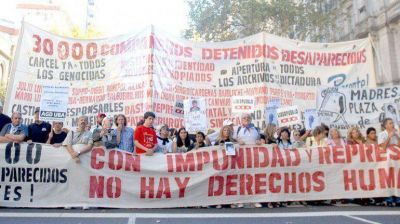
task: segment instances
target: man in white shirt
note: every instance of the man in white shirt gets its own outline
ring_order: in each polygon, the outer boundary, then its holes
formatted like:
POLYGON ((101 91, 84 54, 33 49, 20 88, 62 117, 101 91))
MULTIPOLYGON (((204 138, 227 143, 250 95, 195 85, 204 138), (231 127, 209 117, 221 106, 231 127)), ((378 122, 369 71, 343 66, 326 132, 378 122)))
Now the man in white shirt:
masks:
POLYGON ((398 134, 395 128, 393 119, 389 118, 385 118, 382 125, 385 130, 384 131, 379 133, 378 138, 378 143, 380 147, 385 148, 390 145, 396 145, 400 146, 400 139, 398 134))
POLYGON ((234 132, 233 137, 235 139, 242 145, 253 145, 255 144, 259 145, 261 144, 259 130, 251 123, 252 121, 251 115, 247 113, 243 113, 241 117, 241 125, 237 127, 234 128, 234 132))

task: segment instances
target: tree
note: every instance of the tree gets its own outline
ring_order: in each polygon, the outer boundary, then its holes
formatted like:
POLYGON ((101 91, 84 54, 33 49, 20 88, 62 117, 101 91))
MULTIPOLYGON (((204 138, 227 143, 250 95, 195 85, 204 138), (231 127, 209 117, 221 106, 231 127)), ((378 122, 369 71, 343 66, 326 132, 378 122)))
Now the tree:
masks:
POLYGON ((102 36, 102 33, 92 26, 87 27, 87 31, 82 31, 82 30, 79 26, 75 25, 72 25, 70 29, 66 30, 61 30, 57 27, 59 26, 53 26, 51 30, 52 34, 53 33, 67 37, 77 38, 82 39, 89 39, 98 38, 102 36))
POLYGON ((303 40, 320 41, 326 39, 335 25, 332 13, 325 9, 325 5, 326 0, 299 0, 297 1, 283 0, 186 0, 189 6, 190 28, 185 31, 184 36, 190 40, 196 35, 207 41, 220 41, 231 40, 255 34, 263 31, 280 36, 303 40))

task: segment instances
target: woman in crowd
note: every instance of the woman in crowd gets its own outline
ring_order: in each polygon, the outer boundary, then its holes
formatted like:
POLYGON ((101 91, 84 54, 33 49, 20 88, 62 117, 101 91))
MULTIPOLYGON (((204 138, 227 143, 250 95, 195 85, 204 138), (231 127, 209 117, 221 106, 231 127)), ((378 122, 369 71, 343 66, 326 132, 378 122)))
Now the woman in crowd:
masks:
POLYGON ((222 145, 226 142, 230 142, 234 143, 238 142, 232 137, 232 130, 228 125, 223 127, 220 130, 219 136, 216 141, 215 144, 216 145, 222 145))
POLYGON ((345 141, 342 137, 339 131, 335 128, 331 128, 329 132, 329 133, 328 141, 327 142, 328 146, 337 147, 345 147, 346 142, 345 141))
POLYGON ((312 137, 307 138, 306 145, 308 147, 323 147, 327 146, 326 131, 327 131, 325 127, 321 126, 317 126, 312 132, 312 137))
POLYGON ((376 129, 372 127, 369 127, 366 132, 366 137, 367 135, 366 141, 365 143, 369 145, 372 145, 377 144, 377 136, 376 129))
POLYGON ((172 152, 172 148, 173 142, 169 137, 168 125, 162 124, 158 126, 157 131, 157 144, 158 146, 156 151, 159 152, 161 152, 165 154, 167 153, 171 153, 172 152))
POLYGON ((292 144, 290 140, 290 133, 289 129, 285 128, 283 128, 280 132, 278 138, 277 143, 280 149, 290 149, 292 148, 292 144))
POLYGON ((348 131, 347 140, 347 144, 352 145, 359 144, 363 144, 365 143, 365 139, 362 135, 360 131, 357 127, 351 127, 348 131))
POLYGON ((97 146, 103 146, 107 148, 105 149, 110 149, 118 147, 117 146, 117 142, 116 135, 113 135, 112 122, 109 118, 105 117, 102 121, 102 125, 100 130, 100 128, 94 130, 93 133, 93 137, 94 145, 97 146))
POLYGON ((192 144, 191 148, 194 149, 198 149, 203 147, 207 147, 208 146, 205 142, 205 134, 202 132, 200 131, 196 133, 195 138, 196 141, 192 144))
POLYGON ((275 124, 271 123, 269 123, 265 129, 264 132, 264 134, 261 134, 261 140, 262 144, 275 144, 277 143, 277 139, 275 138, 276 130, 277 129, 275 124))
POLYGON ((176 139, 173 143, 173 145, 172 149, 173 153, 185 153, 191 150, 191 146, 193 143, 193 141, 191 141, 185 128, 180 128, 177 133, 176 139))

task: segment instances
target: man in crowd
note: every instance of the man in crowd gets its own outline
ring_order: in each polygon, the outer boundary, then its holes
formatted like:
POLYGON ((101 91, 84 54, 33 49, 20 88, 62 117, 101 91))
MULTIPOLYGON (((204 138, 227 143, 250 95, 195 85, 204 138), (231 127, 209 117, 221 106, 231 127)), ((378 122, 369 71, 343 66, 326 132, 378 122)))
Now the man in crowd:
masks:
POLYGON ((237 127, 235 127, 233 135, 234 140, 235 139, 242 145, 246 144, 247 145, 253 145, 255 144, 260 145, 261 143, 259 130, 251 123, 252 121, 251 115, 247 113, 243 113, 241 117, 241 125, 237 127))
POLYGON ((38 106, 35 110, 34 115, 34 122, 28 126, 28 143, 33 142, 42 143, 46 143, 48 139, 49 135, 51 131, 51 126, 48 122, 40 121, 39 116, 40 109, 38 106))
POLYGON ((1 102, 0 103, 0 130, 2 130, 2 129, 6 124, 11 123, 11 118, 3 113, 3 106, 1 102))
POLYGON ((117 142, 116 135, 113 135, 112 122, 110 118, 105 117, 102 121, 102 129, 95 129, 93 133, 93 137, 94 145, 97 146, 104 146, 108 149, 116 148, 117 146, 117 142))
MULTIPOLYGON (((103 129, 102 126, 103 121, 105 118, 107 116, 103 113, 99 113, 97 116, 96 120, 96 124, 92 127, 91 126, 91 131, 94 135, 96 133, 101 133, 99 132, 103 129)), ((99 143, 101 142, 101 138, 100 137, 99 139, 97 135, 95 139, 95 136, 93 136, 93 141, 94 143, 99 142, 99 143)))
POLYGON ((28 128, 23 124, 22 123, 22 116, 20 112, 14 112, 12 115, 11 119, 11 123, 6 124, 2 129, 0 133, 0 143, 7 143, 11 142, 18 143, 22 142, 28 135, 28 128))
POLYGON ((88 123, 88 117, 86 116, 80 116, 78 120, 78 126, 76 131, 69 131, 66 138, 62 144, 64 146, 66 146, 67 150, 70 154, 73 159, 77 162, 80 162, 79 157, 82 154, 88 152, 92 149, 93 142, 92 138, 92 134, 90 131, 86 131, 85 128, 88 123))
POLYGON ((155 114, 152 112, 146 112, 144 115, 144 124, 138 127, 135 131, 134 140, 135 138, 136 153, 139 154, 153 155, 154 151, 157 147, 157 138, 156 133, 153 127, 153 123, 155 118, 155 114))
POLYGON ((53 128, 51 132, 49 133, 49 137, 46 143, 49 144, 54 145, 52 146, 57 147, 61 146, 67 135, 67 131, 66 133, 63 129, 63 122, 53 122, 53 128))

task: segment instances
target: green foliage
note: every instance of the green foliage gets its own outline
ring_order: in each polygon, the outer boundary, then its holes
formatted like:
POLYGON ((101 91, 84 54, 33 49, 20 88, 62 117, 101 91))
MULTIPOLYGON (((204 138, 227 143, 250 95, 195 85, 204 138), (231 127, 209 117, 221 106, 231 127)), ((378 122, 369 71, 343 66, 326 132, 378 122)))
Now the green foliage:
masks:
POLYGON ((325 0, 300 0, 296 1, 284 0, 187 0, 189 7, 189 16, 191 20, 190 28, 184 32, 184 36, 190 40, 196 37, 206 41, 220 41, 231 40, 255 34, 263 31, 280 36, 304 40, 317 41, 321 41, 327 38, 334 26, 334 22, 332 13, 323 12, 325 0))

